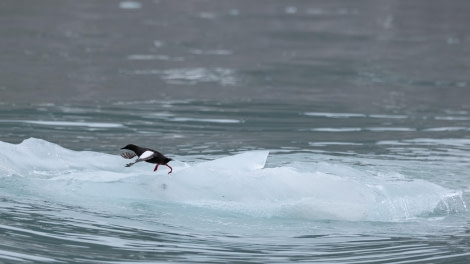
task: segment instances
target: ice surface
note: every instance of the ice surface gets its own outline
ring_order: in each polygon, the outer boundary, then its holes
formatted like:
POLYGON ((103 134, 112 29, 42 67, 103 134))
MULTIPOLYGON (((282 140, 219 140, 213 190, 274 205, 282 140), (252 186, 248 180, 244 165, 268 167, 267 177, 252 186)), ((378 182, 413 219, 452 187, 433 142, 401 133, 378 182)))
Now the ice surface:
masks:
POLYGON ((254 217, 282 217, 321 220, 376 221, 404 221, 421 217, 440 216, 466 209, 461 192, 448 189, 424 180, 411 180, 402 175, 393 174, 393 177, 379 177, 367 171, 345 165, 340 165, 324 162, 317 164, 301 164, 294 161, 285 166, 266 168, 265 164, 269 155, 269 151, 251 151, 208 161, 187 163, 177 160, 185 157, 176 158, 171 163, 174 169, 169 176, 165 170, 160 170, 155 173, 151 164, 142 163, 130 168, 123 167, 128 161, 121 158, 118 152, 114 155, 87 151, 73 151, 43 140, 30 138, 17 145, 0 142, 0 183, 4 190, 22 195, 36 195, 53 199, 78 203, 82 206, 88 206, 99 202, 101 206, 122 200, 147 201, 171 203, 209 210, 220 213, 233 213, 254 217))

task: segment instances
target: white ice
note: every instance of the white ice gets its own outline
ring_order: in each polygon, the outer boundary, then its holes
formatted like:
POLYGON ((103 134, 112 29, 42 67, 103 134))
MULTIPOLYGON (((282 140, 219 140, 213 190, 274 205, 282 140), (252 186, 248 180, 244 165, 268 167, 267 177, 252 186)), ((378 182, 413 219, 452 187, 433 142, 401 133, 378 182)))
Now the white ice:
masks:
POLYGON ((320 164, 300 164, 293 161, 287 165, 267 168, 265 164, 269 155, 269 151, 252 151, 207 161, 184 162, 185 157, 177 157, 171 164, 174 170, 169 176, 165 170, 153 172, 153 166, 143 162, 128 168, 124 167, 127 161, 120 157, 117 150, 115 155, 86 151, 73 151, 43 140, 35 139, 28 139, 18 145, 0 142, 0 180, 15 177, 21 179, 39 195, 47 196, 51 199, 75 201, 110 203, 125 199, 175 203, 218 212, 234 213, 256 217, 278 217, 358 221, 404 221, 428 215, 440 214, 452 211, 465 210, 461 192, 448 189, 424 180, 412 180, 403 175, 397 178, 397 173, 392 173, 393 177, 380 177, 364 169, 324 162, 320 164))

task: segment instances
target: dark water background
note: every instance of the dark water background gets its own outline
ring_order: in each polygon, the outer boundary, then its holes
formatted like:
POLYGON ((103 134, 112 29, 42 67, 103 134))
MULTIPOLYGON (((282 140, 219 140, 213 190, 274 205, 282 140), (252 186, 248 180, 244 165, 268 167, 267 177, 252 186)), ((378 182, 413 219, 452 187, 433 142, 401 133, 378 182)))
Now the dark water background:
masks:
MULTIPOLYGON (((0 139, 3 151, 0 161, 0 262, 167 262, 226 262, 281 263, 295 261, 331 263, 466 263, 469 257, 468 190, 470 147, 470 1, 163 1, 5 1, 0 2, 0 139), (176 159, 174 178, 154 178, 143 164, 133 172, 126 171, 109 154, 119 154, 119 148, 130 142, 159 149, 176 159), (226 183, 195 169, 192 165, 246 151, 270 149, 264 172, 245 175, 230 165, 218 175, 228 179, 226 183), (367 209, 364 217, 341 206, 349 189, 367 198, 372 187, 377 214, 367 209), (319 180, 314 185, 331 189, 331 193, 298 197, 310 183, 309 179, 319 180), (190 165, 192 176, 208 184, 204 188, 178 171, 190 165), (169 199, 155 194, 157 185, 168 186, 169 199), (322 177, 323 172, 340 182, 335 186, 322 177), (332 206, 305 206, 309 199, 332 206), (223 200, 230 192, 234 201, 223 200), (170 186, 185 186, 177 192, 170 186), (104 161, 97 165, 95 155, 104 161), (230 183, 234 188, 220 187, 230 183)), ((234 158, 242 167, 251 160, 234 158)), ((351 205, 362 209, 362 201, 351 205)))
POLYGON ((141 2, 141 9, 121 9, 118 1, 44 1, 37 3, 1 1, 2 99, 6 102, 58 102, 62 103, 143 100, 257 100, 294 103, 301 102, 370 111, 388 109, 407 110, 466 107, 468 95, 468 55, 469 51, 468 4, 465 0, 446 3, 439 1, 314 1, 295 1, 288 3, 281 1, 149 1, 141 2))

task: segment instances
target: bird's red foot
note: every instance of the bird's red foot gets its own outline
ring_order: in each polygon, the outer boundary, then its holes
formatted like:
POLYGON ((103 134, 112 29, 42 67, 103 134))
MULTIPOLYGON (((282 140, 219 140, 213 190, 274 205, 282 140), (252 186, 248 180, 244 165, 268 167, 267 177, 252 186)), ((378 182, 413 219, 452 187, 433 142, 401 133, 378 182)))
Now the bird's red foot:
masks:
MULTIPOLYGON (((172 167, 167 164, 163 164, 166 166, 171 170, 168 172, 168 174, 172 173, 172 167)), ((154 171, 158 171, 157 170, 160 164, 156 164, 155 169, 154 167, 154 171)))
POLYGON ((170 172, 169 170, 168 174, 172 173, 172 167, 167 164, 164 165, 170 168, 170 172))

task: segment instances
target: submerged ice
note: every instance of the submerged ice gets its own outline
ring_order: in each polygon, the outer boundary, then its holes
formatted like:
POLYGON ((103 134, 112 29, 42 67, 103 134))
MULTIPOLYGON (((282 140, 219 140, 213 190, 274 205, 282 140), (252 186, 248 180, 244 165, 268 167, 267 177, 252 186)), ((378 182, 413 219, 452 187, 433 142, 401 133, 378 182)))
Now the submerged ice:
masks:
POLYGON ((326 162, 320 164, 300 164, 293 161, 286 165, 270 167, 264 166, 269 155, 269 151, 253 151, 202 162, 183 162, 185 157, 176 158, 172 163, 174 171, 171 175, 161 172, 154 173, 150 165, 143 163, 131 168, 124 168, 126 161, 115 155, 86 151, 73 151, 43 140, 30 138, 17 145, 0 142, 3 151, 0 155, 0 182, 2 192, 23 195, 39 196, 47 199, 77 203, 81 206, 89 206, 96 202, 102 205, 113 204, 117 201, 124 201, 160 203, 169 203, 199 208, 218 213, 232 213, 254 217, 281 217, 320 220, 374 221, 403 221, 423 217, 444 216, 451 213, 467 210, 460 191, 450 190, 428 181, 393 177, 378 177, 379 172, 372 172, 346 165, 340 166, 326 162))

